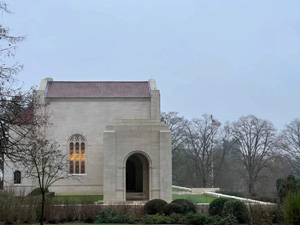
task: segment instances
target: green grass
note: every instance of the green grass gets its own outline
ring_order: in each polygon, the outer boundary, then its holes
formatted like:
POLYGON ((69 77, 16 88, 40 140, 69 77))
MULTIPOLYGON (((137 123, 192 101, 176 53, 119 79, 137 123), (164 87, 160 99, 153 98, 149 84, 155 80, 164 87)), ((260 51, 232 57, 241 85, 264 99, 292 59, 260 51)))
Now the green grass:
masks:
POLYGON ((215 199, 215 197, 210 196, 202 194, 183 194, 179 195, 177 194, 173 194, 172 196, 173 200, 178 199, 186 199, 191 201, 195 203, 209 203, 215 199))
MULTIPOLYGON (((100 200, 103 200, 103 195, 77 195, 75 196, 55 196, 53 199, 53 200, 55 204, 63 204, 67 203, 72 204, 86 204, 93 203, 100 200)), ((209 203, 216 198, 214 197, 202 194, 180 194, 182 195, 177 194, 173 194, 172 196, 173 200, 176 199, 186 199, 191 201, 195 203, 209 203)))
POLYGON ((172 190, 172 192, 188 192, 188 191, 177 188, 173 187, 172 190))
POLYGON ((73 196, 55 196, 53 199, 54 203, 57 204, 62 204, 66 203, 73 204, 86 204, 93 203, 100 200, 103 200, 103 195, 75 195, 73 196))

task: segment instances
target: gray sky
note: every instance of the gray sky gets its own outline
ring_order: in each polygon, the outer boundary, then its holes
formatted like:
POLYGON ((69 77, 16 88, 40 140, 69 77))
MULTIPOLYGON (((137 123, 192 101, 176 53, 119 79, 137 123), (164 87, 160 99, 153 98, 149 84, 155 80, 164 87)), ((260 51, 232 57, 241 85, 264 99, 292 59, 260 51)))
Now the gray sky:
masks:
POLYGON ((27 35, 27 40, 20 45, 15 59, 25 65, 24 69, 18 76, 25 88, 38 84, 43 77, 51 77, 55 80, 97 80, 101 81, 140 80, 156 79, 158 87, 161 92, 161 111, 177 111, 188 119, 199 117, 205 113, 212 114, 221 122, 237 120, 241 116, 251 114, 272 121, 278 129, 282 129, 284 125, 293 119, 299 117, 300 105, 300 0, 205 0, 118 0, 45 0, 41 1, 31 0, 8 0, 9 8, 15 13, 11 15, 0 15, 1 22, 10 27, 13 35, 27 35))

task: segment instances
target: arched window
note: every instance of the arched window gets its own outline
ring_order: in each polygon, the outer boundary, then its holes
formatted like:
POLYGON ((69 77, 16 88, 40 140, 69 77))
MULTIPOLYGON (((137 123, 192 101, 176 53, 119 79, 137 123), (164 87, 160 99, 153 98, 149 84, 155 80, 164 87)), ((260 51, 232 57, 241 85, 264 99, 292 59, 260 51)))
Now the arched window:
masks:
POLYGON ((70 174, 85 174, 85 141, 83 136, 79 135, 74 135, 70 138, 69 143, 69 148, 70 158, 69 156, 70 164, 70 174))
POLYGON ((14 184, 21 184, 21 172, 19 171, 15 171, 14 174, 14 184))

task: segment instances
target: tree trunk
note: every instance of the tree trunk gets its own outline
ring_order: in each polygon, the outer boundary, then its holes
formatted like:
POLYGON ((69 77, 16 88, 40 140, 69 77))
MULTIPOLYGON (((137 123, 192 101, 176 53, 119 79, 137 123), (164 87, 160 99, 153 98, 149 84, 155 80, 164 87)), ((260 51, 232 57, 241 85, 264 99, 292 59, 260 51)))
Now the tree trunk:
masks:
POLYGON ((45 200, 45 192, 46 191, 42 190, 42 201, 41 210, 40 225, 43 225, 44 214, 45 200))
POLYGON ((248 191, 250 196, 253 196, 255 194, 254 191, 254 184, 253 183, 249 183, 248 186, 248 191))
POLYGON ((205 176, 202 180, 203 186, 203 188, 206 188, 206 180, 205 176))

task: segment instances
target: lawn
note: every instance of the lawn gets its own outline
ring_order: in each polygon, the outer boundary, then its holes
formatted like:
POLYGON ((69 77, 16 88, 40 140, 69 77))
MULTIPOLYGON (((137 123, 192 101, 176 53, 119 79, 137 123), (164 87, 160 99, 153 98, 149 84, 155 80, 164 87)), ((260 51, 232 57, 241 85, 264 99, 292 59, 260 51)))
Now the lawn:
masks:
POLYGON ((210 196, 202 194, 180 194, 182 195, 177 194, 173 194, 172 196, 173 200, 178 199, 186 199, 191 201, 195 203, 209 203, 215 199, 215 197, 210 196))
MULTIPOLYGON (((53 200, 55 204, 67 204, 65 203, 72 204, 87 204, 91 203, 91 204, 97 201, 103 200, 103 195, 77 195, 75 196, 54 196, 53 200)), ((202 194, 173 194, 172 196, 173 200, 176 199, 186 199, 191 201, 195 203, 209 203, 216 198, 202 194)))
POLYGON ((93 203, 100 200, 103 200, 103 195, 75 195, 73 196, 55 196, 53 199, 54 203, 57 204, 62 204, 66 203, 73 204, 86 204, 93 203))
POLYGON ((189 191, 181 189, 174 187, 172 188, 172 192, 189 192, 189 191))

